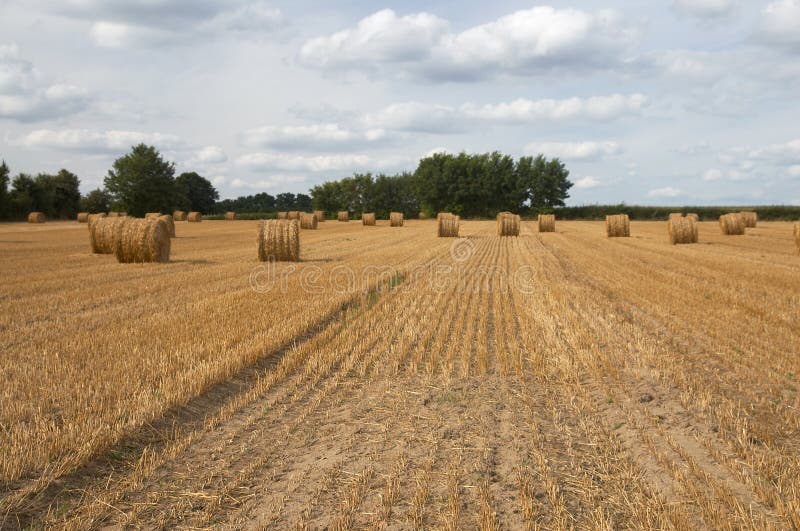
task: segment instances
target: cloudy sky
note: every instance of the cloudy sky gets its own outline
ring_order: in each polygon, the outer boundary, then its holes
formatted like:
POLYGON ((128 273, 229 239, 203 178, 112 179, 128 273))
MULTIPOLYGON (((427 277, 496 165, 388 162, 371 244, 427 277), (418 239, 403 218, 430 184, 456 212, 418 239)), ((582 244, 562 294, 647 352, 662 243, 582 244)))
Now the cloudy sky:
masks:
POLYGON ((354 0, 336 2, 223 0, 0 0, 0 153, 15 174, 69 169, 79 174, 84 192, 100 185, 113 160, 139 141, 155 145, 180 171, 195 170, 211 179, 225 198, 265 191, 303 192, 316 183, 360 171, 391 172, 414 169, 420 157, 437 150, 559 156, 566 162, 575 183, 570 204, 623 201, 644 204, 735 204, 800 203, 800 0, 636 0, 520 2, 415 1, 388 3, 354 0))

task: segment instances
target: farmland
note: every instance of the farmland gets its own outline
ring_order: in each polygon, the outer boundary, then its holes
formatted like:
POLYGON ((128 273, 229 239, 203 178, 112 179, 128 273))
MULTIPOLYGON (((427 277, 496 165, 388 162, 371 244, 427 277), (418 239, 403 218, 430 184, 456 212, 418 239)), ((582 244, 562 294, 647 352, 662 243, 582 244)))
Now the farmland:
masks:
POLYGON ((461 221, 460 239, 436 238, 436 221, 406 220, 402 228, 380 219, 374 227, 328 221, 301 233, 301 262, 263 265, 256 260, 257 221, 178 222, 168 264, 118 264, 113 256, 90 254, 86 226, 73 222, 0 225, 0 347, 0 527, 45 526, 80 528, 114 525, 188 527, 529 529, 610 528, 800 528, 800 323, 800 265, 789 222, 763 222, 743 236, 722 236, 716 223, 701 222, 699 244, 669 246, 664 222, 631 222, 631 238, 606 239, 601 222, 556 221, 556 233, 537 233, 536 222, 523 222, 519 237, 497 237, 493 221, 461 221))

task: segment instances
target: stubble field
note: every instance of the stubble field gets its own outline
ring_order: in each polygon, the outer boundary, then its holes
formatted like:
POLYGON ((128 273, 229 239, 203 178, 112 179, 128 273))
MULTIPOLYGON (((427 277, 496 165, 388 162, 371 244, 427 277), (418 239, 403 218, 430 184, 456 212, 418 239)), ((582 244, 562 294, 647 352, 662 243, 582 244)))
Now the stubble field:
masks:
POLYGON ((408 221, 398 229, 383 220, 375 227, 329 221, 301 234, 302 262, 262 266, 256 260, 256 221, 178 223, 169 264, 118 264, 112 255, 90 255, 86 226, 75 223, 0 224, 0 527, 49 526, 74 529, 112 525, 143 527, 322 528, 567 529, 638 528, 791 529, 800 527, 800 258, 793 247, 791 223, 763 222, 743 236, 721 236, 716 223, 700 223, 700 244, 670 246, 664 222, 632 222, 632 238, 606 239, 601 222, 558 222, 556 233, 537 233, 535 223, 524 222, 519 238, 496 237, 494 222, 461 221, 461 239, 437 238, 434 221, 408 221))

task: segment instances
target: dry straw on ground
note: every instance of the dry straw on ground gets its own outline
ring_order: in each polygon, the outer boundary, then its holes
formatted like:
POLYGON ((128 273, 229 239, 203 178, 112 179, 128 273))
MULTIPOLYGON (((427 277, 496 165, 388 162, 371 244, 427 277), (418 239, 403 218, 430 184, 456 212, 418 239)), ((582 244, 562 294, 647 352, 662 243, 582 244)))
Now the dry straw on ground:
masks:
POLYGON ((287 219, 292 220, 300 220, 300 216, 301 212, 299 211, 289 211, 287 214, 287 219))
POLYGON ((31 223, 44 223, 45 221, 45 215, 41 212, 30 212, 28 218, 28 222, 31 223))
POLYGON ((746 228, 753 228, 757 227, 758 217, 757 212, 751 211, 743 211, 739 213, 743 218, 746 228))
POLYGON ((189 212, 187 219, 188 222, 201 222, 202 220, 202 214, 199 212, 189 212))
POLYGON ((145 214, 145 218, 143 219, 158 219, 161 215, 161 213, 159 212, 150 212, 145 214))
POLYGON ((168 226, 164 220, 159 218, 149 219, 127 219, 116 227, 116 234, 114 240, 114 253, 119 263, 142 263, 155 262, 164 263, 169 262, 170 248, 170 238, 168 226))
POLYGON ((301 213, 300 220, 300 228, 306 230, 316 230, 318 226, 318 220, 316 214, 301 213))
POLYGON ((498 236, 519 236, 521 225, 521 220, 520 216, 509 212, 499 212, 496 218, 496 228, 498 236))
POLYGON ((798 253, 800 253, 800 222, 796 222, 795 224, 794 222, 794 238, 798 253))
POLYGON ((161 220, 164 222, 168 230, 169 236, 172 238, 176 237, 175 228, 175 224, 172 216, 168 214, 164 214, 155 219, 161 220))
POLYGON ((538 228, 539 232, 555 232, 555 214, 540 214, 538 217, 538 228))
POLYGON ((95 215, 91 215, 88 224, 91 251, 96 254, 113 254, 118 236, 118 229, 124 224, 132 220, 134 218, 122 217, 104 217, 100 214, 95 215))
POLYGON ((698 229, 697 222, 690 218, 681 216, 676 217, 671 215, 668 221, 668 230, 669 240, 671 244, 684 244, 697 243, 698 239, 698 229))
POLYGON ((606 231, 607 237, 630 237, 630 223, 629 216, 625 214, 619 215, 610 215, 606 216, 606 231))
POLYGON ((224 216, 224 219, 227 220, 236 220, 236 213, 234 212, 226 212, 224 216))
POLYGON ((687 213, 686 216, 687 219, 692 219, 695 223, 699 222, 699 215, 695 213, 687 213))
POLYGON ((299 223, 295 220, 264 220, 259 225, 257 239, 259 261, 300 261, 299 223))
POLYGON ((402 227, 404 224, 404 214, 399 212, 390 212, 390 227, 402 227))
POLYGON ((177 210, 173 212, 173 220, 176 221, 186 221, 187 217, 187 215, 185 211, 183 211, 177 210))
POLYGON ((375 213, 362 213, 362 225, 367 226, 375 226, 376 224, 376 217, 375 213))
POLYGON ((720 216, 719 221, 721 232, 724 235, 744 235, 746 227, 744 217, 737 213, 727 214, 720 216))
POLYGON ((438 237, 459 237, 460 217, 449 213, 440 213, 437 215, 438 225, 438 237))
POLYGON ((349 222, 349 211, 339 211, 337 215, 337 218, 339 222, 349 222))
POLYGON ((316 215, 318 223, 319 222, 325 222, 326 220, 325 212, 321 210, 317 210, 313 211, 313 214, 316 215))
POLYGON ((87 212, 79 212, 77 215, 77 221, 81 223, 85 223, 88 222, 89 213, 87 212))
POLYGON ((279 211, 278 213, 277 211, 277 219, 280 220, 287 220, 288 218, 288 212, 283 211, 279 211))

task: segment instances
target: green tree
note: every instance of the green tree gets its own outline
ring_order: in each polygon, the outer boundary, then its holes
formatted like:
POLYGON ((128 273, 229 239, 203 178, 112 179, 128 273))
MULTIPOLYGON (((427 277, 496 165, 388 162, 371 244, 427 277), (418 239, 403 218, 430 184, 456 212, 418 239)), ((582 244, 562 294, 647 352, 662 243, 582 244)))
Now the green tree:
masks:
POLYGON ((0 165, 0 218, 8 217, 10 213, 8 186, 10 178, 10 171, 4 159, 0 165))
POLYGON ((147 212, 171 212, 177 207, 185 207, 187 201, 176 184, 174 176, 175 170, 174 164, 164 160, 154 147, 142 144, 133 147, 130 153, 116 160, 104 181, 106 191, 114 198, 114 208, 123 209, 135 216, 142 216, 147 212))
POLYGON ((33 211, 43 211, 46 206, 46 198, 44 192, 40 187, 35 179, 29 174, 20 173, 12 180, 12 188, 10 196, 11 210, 12 217, 22 217, 33 211))
POLYGON ((281 193, 276 196, 276 209, 279 211, 283 211, 296 210, 295 205, 296 199, 294 193, 281 193))
POLYGON ((80 203, 80 210, 85 212, 94 213, 108 212, 111 208, 112 197, 104 190, 99 188, 89 192, 86 196, 82 197, 80 203))
POLYGON ((79 188, 80 184, 79 177, 65 169, 61 169, 57 175, 41 174, 37 176, 36 183, 46 199, 45 204, 40 206, 48 217, 67 219, 74 218, 78 213, 81 197, 79 188))
POLYGON ((295 197, 295 210, 306 211, 306 212, 311 211, 312 207, 312 199, 309 195, 298 193, 295 197))
POLYGON ((215 203, 219 198, 219 194, 210 181, 195 172, 183 173, 177 177, 176 182, 178 188, 188 201, 187 208, 192 211, 198 211, 205 214, 211 213, 214 209, 215 203))

